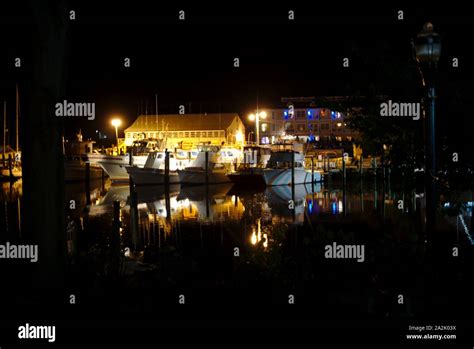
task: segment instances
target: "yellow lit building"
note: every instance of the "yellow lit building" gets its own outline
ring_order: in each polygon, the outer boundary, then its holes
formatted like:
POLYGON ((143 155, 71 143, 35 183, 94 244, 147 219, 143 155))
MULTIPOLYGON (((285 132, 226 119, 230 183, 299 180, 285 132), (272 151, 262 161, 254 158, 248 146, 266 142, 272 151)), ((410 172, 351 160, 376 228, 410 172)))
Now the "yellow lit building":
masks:
POLYGON ((133 141, 146 138, 166 139, 166 147, 171 148, 177 148, 190 149, 199 144, 205 143, 209 143, 213 145, 220 145, 224 144, 240 146, 244 143, 245 128, 241 119, 237 113, 213 113, 205 114, 175 114, 153 115, 140 115, 131 126, 125 129, 125 144, 128 146, 132 145, 133 141))

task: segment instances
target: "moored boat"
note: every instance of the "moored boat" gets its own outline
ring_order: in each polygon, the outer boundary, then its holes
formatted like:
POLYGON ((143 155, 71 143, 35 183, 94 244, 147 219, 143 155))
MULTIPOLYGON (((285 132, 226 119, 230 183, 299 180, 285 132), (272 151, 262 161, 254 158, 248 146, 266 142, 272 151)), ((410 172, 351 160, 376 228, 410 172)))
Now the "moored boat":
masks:
POLYGON ((180 183, 183 185, 196 185, 211 184, 228 183, 230 181, 226 174, 225 166, 217 161, 218 154, 216 152, 208 151, 201 151, 198 155, 187 167, 182 170, 178 170, 180 183), (206 163, 206 156, 207 158, 207 166, 206 163))
MULTIPOLYGON (((134 183, 140 185, 154 184, 159 185, 166 183, 165 162, 166 154, 165 152, 153 152, 148 155, 146 162, 143 167, 131 166, 125 166, 127 173, 131 176, 134 183)), ((177 184, 180 182, 177 170, 184 168, 188 161, 183 159, 177 159, 174 153, 169 153, 169 169, 168 173, 169 175, 168 184, 177 184)))
POLYGON ((272 153, 270 159, 267 164, 267 167, 262 171, 265 183, 268 186, 300 184, 311 183, 314 175, 314 182, 320 182, 322 178, 320 171, 314 171, 314 174, 304 168, 304 158, 301 153, 289 150, 277 151, 272 153))

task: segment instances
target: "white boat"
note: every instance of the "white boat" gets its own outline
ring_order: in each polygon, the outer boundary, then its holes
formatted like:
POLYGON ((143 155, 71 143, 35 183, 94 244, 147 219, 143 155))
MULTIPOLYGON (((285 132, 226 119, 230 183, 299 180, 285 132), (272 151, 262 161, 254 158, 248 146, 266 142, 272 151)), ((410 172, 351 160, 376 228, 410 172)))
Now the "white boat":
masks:
MULTIPOLYGON (((165 183, 165 152, 154 152, 149 154, 143 167, 133 166, 125 166, 126 171, 132 178, 133 182, 137 185, 155 184, 159 185, 165 183)), ((174 153, 169 153, 169 184, 179 184, 179 177, 177 171, 179 169, 184 169, 187 164, 189 164, 189 160, 183 159, 178 159, 174 153)))
POLYGON ((271 151, 269 148, 261 146, 245 146, 243 154, 243 160, 235 173, 228 174, 229 179, 237 185, 242 186, 250 186, 254 187, 259 186, 265 186, 265 182, 263 176, 263 170, 266 166, 271 156, 271 151))
MULTIPOLYGON (((129 176, 125 168, 130 165, 129 154, 119 155, 108 155, 91 153, 93 154, 88 154, 88 158, 91 163, 95 162, 101 166, 112 181, 116 182, 129 180, 129 176)), ((140 140, 134 141, 130 149, 133 153, 132 158, 132 166, 143 167, 147 159, 149 153, 157 151, 160 145, 160 141, 153 139, 144 139, 140 140)))
POLYGON ((194 185, 213 184, 226 183, 230 182, 226 174, 226 170, 224 164, 217 162, 219 155, 218 153, 211 151, 201 151, 198 155, 195 160, 191 161, 189 165, 185 169, 177 171, 179 175, 180 183, 183 185, 194 185), (206 153, 208 154, 207 169, 207 173, 206 170, 206 153))
MULTIPOLYGON (((105 160, 98 161, 98 163, 104 170, 111 180, 115 182, 122 181, 129 181, 129 176, 127 172, 126 167, 130 166, 129 155, 114 156, 111 156, 104 159, 105 160)), ((133 166, 139 167, 139 168, 144 166, 148 155, 140 155, 138 156, 133 156, 133 166)))
MULTIPOLYGON (((312 173, 304 168, 304 158, 301 153, 289 150, 285 151, 280 151, 272 152, 270 159, 267 164, 267 168, 262 171, 265 182, 267 186, 273 186, 312 183, 312 173), (294 171, 294 183, 293 184, 292 172, 294 171), (292 162, 294 162, 294 170, 292 169, 292 162)), ((314 171, 314 182, 320 182, 322 178, 320 172, 314 171)))

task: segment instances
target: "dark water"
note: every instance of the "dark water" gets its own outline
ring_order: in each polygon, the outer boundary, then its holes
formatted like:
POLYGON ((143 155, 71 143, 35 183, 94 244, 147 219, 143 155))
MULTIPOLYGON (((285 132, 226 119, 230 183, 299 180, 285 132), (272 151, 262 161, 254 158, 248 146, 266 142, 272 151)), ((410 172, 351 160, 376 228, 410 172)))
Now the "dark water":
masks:
MULTIPOLYGON (((411 189, 370 179, 348 182, 345 189, 335 181, 329 186, 319 184, 269 188, 261 190, 235 188, 230 184, 205 187, 170 187, 166 193, 163 187, 144 186, 135 188, 137 205, 133 208, 129 187, 93 182, 91 186, 91 205, 87 206, 84 183, 66 185, 66 199, 76 205, 67 209, 69 252, 76 251, 72 287, 88 294, 100 294, 88 299, 91 309, 110 306, 116 310, 153 312, 167 305, 181 293, 186 295, 196 304, 211 303, 226 306, 261 306, 288 303, 288 295, 297 295, 298 302, 317 309, 319 316, 375 316, 408 317, 416 315, 451 314, 461 305, 470 268, 469 259, 451 260, 451 249, 456 246, 467 253, 472 251, 470 240, 470 216, 465 216, 462 223, 458 216, 443 217, 432 249, 427 248, 427 237, 423 231, 423 201, 421 196, 411 189), (365 246, 365 261, 328 259, 324 257, 325 246, 334 242, 341 244, 359 244, 365 246), (120 201, 120 268, 114 270, 111 254, 114 201, 120 201), (397 304, 396 299, 402 293, 406 298, 402 307, 397 304), (113 284, 113 296, 103 294, 113 284)), ((3 185, 3 206, 0 222, 6 229, 6 236, 21 234, 20 215, 28 214, 21 211, 21 183, 3 185)))

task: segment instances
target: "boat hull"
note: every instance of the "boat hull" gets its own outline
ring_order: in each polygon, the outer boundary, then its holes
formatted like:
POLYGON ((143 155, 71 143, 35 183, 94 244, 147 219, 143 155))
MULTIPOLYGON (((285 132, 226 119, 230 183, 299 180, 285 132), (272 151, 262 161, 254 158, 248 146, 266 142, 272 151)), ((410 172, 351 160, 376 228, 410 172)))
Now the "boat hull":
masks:
POLYGON ((178 170, 179 178, 181 185, 202 185, 207 183, 211 184, 230 183, 230 180, 225 173, 216 172, 212 172, 208 174, 208 178, 206 182, 206 176, 204 171, 194 170, 178 170))
MULTIPOLYGON (((161 185, 165 183, 165 177, 164 170, 159 169, 149 168, 130 167, 126 167, 126 171, 132 178, 134 184, 139 185, 161 185)), ((179 177, 177 172, 170 172, 169 177, 169 184, 179 184, 179 177)))
MULTIPOLYGON (((263 171, 263 175, 266 185, 269 186, 292 185, 292 169, 266 169, 263 171)), ((312 182, 312 175, 310 171, 307 171, 301 168, 294 168, 294 184, 303 184, 312 182)), ((314 172, 314 182, 321 182, 321 174, 318 172, 314 172)))
MULTIPOLYGON (((103 169, 110 179, 115 182, 124 181, 129 181, 129 175, 126 169, 126 167, 130 166, 128 161, 123 158, 117 157, 117 159, 104 161, 99 161, 98 163, 103 169)), ((144 166, 147 156, 135 156, 133 159, 133 163, 135 167, 141 168, 144 166)))
POLYGON ((243 171, 227 175, 228 177, 235 185, 242 186, 257 187, 261 187, 266 185, 265 180, 263 176, 262 170, 258 171, 243 171))

